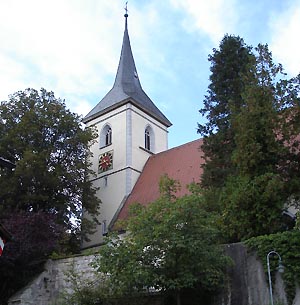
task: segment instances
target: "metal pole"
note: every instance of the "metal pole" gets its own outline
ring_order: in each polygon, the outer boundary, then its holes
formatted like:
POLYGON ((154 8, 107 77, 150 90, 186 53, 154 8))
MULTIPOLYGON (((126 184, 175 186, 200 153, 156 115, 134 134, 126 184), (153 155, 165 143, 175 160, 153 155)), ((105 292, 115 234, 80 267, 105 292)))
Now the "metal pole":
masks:
POLYGON ((267 264, 268 272, 269 284, 270 300, 270 304, 273 305, 274 305, 273 301, 272 284, 270 268, 270 264, 269 259, 270 254, 276 254, 279 258, 279 263, 281 263, 281 256, 275 251, 270 251, 267 255, 267 264))

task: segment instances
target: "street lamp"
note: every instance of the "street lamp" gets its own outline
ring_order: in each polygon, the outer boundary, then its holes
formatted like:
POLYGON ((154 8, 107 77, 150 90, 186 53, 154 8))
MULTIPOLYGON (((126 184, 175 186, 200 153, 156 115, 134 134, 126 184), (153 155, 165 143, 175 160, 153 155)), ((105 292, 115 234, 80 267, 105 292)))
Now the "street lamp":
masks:
POLYGON ((278 272, 283 273, 284 271, 284 265, 283 267, 281 256, 275 251, 271 251, 267 254, 267 258, 268 276, 269 282, 270 300, 270 304, 273 305, 273 300, 272 285, 271 276, 270 267, 269 256, 272 254, 274 254, 278 256, 279 260, 278 265, 278 269, 277 267, 278 272))

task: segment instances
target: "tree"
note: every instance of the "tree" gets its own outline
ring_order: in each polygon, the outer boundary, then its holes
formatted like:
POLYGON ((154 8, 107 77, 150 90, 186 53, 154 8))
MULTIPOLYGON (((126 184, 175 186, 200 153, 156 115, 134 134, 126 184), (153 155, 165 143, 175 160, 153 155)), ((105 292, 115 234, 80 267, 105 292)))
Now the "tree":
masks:
POLYGON ((43 212, 32 213, 21 211, 12 213, 1 219, 1 223, 7 228, 14 238, 6 244, 3 254, 0 259, 0 305, 6 305, 9 297, 27 284, 28 280, 32 279, 36 274, 43 271, 44 263, 46 259, 53 251, 61 252, 63 236, 67 235, 64 226, 57 224, 56 215, 43 212))
POLYGON ((136 204, 131 209, 131 215, 125 224, 128 235, 121 237, 114 235, 108 238, 107 243, 100 250, 100 254, 95 266, 99 272, 107 274, 112 288, 122 291, 124 295, 132 291, 145 292, 156 288, 159 292, 170 293, 176 296, 177 304, 181 304, 181 293, 184 288, 197 288, 206 291, 213 291, 222 285, 224 278, 224 271, 227 261, 220 248, 217 244, 217 232, 214 227, 214 217, 202 208, 202 198, 195 194, 176 199, 173 194, 178 186, 178 182, 163 176, 160 187, 163 192, 158 200, 146 206, 136 204))
MULTIPOLYGON (((235 147, 231 157, 232 163, 236 169, 236 174, 227 177, 224 187, 221 192, 221 205, 223 209, 223 223, 229 236, 230 240, 234 241, 255 236, 276 232, 281 229, 282 221, 282 212, 291 194, 290 182, 295 180, 288 171, 291 153, 289 145, 290 136, 285 133, 282 126, 289 124, 285 109, 287 106, 285 94, 290 90, 286 87, 282 87, 282 81, 278 83, 279 76, 283 73, 282 67, 273 63, 272 56, 266 45, 258 45, 256 49, 256 57, 248 71, 241 76, 245 85, 242 95, 243 107, 233 111, 230 120, 233 131, 235 147)), ((294 103, 293 110, 297 113, 299 109, 295 108, 295 101, 289 101, 289 107, 294 103)))
POLYGON ((198 124, 198 131, 204 138, 203 150, 205 154, 205 163, 203 167, 202 185, 206 203, 219 212, 225 234, 230 241, 234 241, 261 234, 276 232, 281 226, 281 214, 289 198, 299 196, 299 143, 299 92, 300 76, 287 80, 281 65, 273 62, 271 53, 266 45, 259 45, 255 49, 245 45, 244 41, 238 37, 226 35, 220 44, 220 50, 215 49, 209 59, 212 63, 209 90, 200 113, 209 120, 203 125, 198 124))
POLYGON ((92 187, 90 179, 85 178, 93 175, 88 162, 89 146, 97 135, 93 130, 88 128, 84 129, 79 116, 67 110, 64 101, 55 97, 53 92, 47 92, 44 88, 39 91, 32 89, 27 89, 15 93, 10 96, 8 101, 1 102, 0 109, 0 155, 16 164, 14 172, 3 168, 0 174, 0 198, 1 206, 0 215, 8 211, 21 210, 34 213, 41 211, 57 215, 58 222, 66 224, 69 228, 74 227, 74 222, 80 219, 83 203, 87 212, 94 216, 98 213, 99 201, 95 195, 96 189, 92 187), (71 217, 74 221, 70 222, 71 217))
POLYGON ((242 107, 243 103, 242 95, 245 85, 242 75, 247 72, 249 63, 253 55, 250 47, 245 44, 242 38, 236 36, 226 35, 220 43, 219 50, 213 48, 213 54, 208 57, 211 64, 210 84, 204 102, 204 107, 199 111, 201 115, 206 117, 207 121, 205 124, 198 124, 198 133, 204 137, 202 149, 205 154, 205 163, 203 167, 204 171, 202 177, 202 186, 205 188, 218 188, 224 185, 227 176, 234 173, 235 169, 232 163, 231 156, 235 147, 234 136, 230 120, 231 115, 233 111, 232 106, 236 110, 242 107))

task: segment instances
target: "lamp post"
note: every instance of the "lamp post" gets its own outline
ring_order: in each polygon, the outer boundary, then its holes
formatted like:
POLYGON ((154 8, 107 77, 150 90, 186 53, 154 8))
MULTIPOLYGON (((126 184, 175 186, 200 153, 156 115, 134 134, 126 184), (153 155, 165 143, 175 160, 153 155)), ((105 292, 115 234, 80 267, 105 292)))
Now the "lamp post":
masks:
POLYGON ((272 254, 277 255, 279 259, 277 271, 278 269, 278 272, 283 273, 284 271, 284 265, 283 267, 281 256, 275 251, 270 251, 267 255, 267 262, 268 274, 269 284, 270 300, 270 304, 273 305, 274 305, 273 302, 272 284, 271 278, 270 265, 269 256, 272 254))

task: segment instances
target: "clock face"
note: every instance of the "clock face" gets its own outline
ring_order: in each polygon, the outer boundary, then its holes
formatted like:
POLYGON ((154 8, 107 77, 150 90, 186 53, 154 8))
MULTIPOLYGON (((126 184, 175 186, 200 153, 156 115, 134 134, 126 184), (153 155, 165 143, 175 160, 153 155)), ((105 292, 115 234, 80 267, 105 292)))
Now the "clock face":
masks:
POLYGON ((113 158, 113 154, 111 150, 110 152, 107 152, 99 156, 99 172, 103 172, 108 170, 111 169, 112 169, 113 158))

